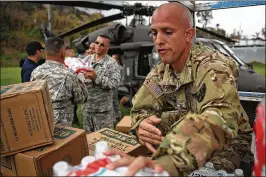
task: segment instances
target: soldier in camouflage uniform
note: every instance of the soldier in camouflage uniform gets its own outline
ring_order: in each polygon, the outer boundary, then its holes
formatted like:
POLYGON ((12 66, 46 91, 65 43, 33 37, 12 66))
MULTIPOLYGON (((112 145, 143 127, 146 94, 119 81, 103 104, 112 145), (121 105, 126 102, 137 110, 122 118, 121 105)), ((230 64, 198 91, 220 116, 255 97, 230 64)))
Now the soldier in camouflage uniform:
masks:
POLYGON ((92 80, 92 82, 87 83, 88 93, 88 97, 87 101, 83 106, 83 125, 86 132, 89 133, 98 130, 102 128, 114 128, 115 119, 113 115, 114 110, 113 109, 113 99, 112 93, 115 88, 119 85, 120 81, 120 74, 118 64, 107 54, 111 40, 107 37, 109 36, 99 35, 95 43, 95 54, 90 56, 90 60, 93 68, 88 74, 88 78, 92 80))
POLYGON ((81 103, 85 103, 87 96, 87 90, 85 84, 80 81, 75 73, 69 72, 71 71, 64 66, 65 53, 65 49, 64 42, 62 39, 56 37, 52 37, 47 39, 46 44, 46 62, 42 65, 34 70, 31 76, 31 81, 38 80, 46 80, 48 84, 49 90, 51 97, 54 114, 55 119, 55 123, 61 125, 72 126, 72 122, 74 117, 74 104, 81 103))
MULTIPOLYGON (((159 7, 153 14, 151 29, 156 49, 160 55, 161 61, 158 65, 154 67, 133 99, 133 106, 131 110, 132 124, 131 132, 145 145, 154 153, 152 157, 155 161, 143 158, 134 158, 123 155, 125 158, 110 165, 111 169, 119 166, 130 165, 129 170, 130 176, 139 169, 145 166, 153 167, 158 170, 158 164, 161 164, 172 176, 186 176, 194 170, 202 166, 212 158, 216 167, 227 170, 239 165, 239 156, 236 161, 235 158, 235 153, 241 156, 241 149, 239 152, 239 145, 248 148, 249 142, 248 134, 251 130, 248 119, 240 103, 237 89, 235 76, 238 74, 236 63, 230 58, 201 44, 196 44, 192 45, 192 40, 194 36, 194 30, 191 23, 191 14, 182 4, 174 3, 168 3, 159 7), (223 165, 219 160, 226 155, 230 158, 227 160, 235 160, 227 166, 227 164, 223 165), (239 144, 233 145, 232 140, 239 144), (153 146, 158 146, 156 150, 153 146), (227 144, 235 146, 231 147, 227 144)), ((115 151, 108 154, 118 154, 115 151)))

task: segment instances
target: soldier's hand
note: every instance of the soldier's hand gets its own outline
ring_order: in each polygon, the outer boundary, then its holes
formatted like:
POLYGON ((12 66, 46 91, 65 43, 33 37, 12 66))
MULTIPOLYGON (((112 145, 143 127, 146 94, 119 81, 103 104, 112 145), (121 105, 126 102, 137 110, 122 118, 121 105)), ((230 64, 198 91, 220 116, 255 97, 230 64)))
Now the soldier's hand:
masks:
POLYGON ((97 75, 95 71, 95 70, 90 69, 90 70, 87 71, 84 76, 85 76, 86 80, 87 78, 93 80, 94 81, 96 79, 97 75))
POLYGON ((107 166, 108 169, 113 170, 119 167, 122 167, 127 166, 128 168, 128 170, 125 176, 133 176, 140 170, 146 167, 153 169, 156 173, 162 173, 164 169, 163 168, 162 166, 155 161, 152 160, 147 158, 143 157, 140 156, 136 158, 128 155, 121 151, 116 149, 111 149, 103 153, 107 156, 118 155, 121 157, 120 159, 109 164, 107 166))
POLYGON ((129 100, 127 96, 123 96, 120 101, 120 104, 124 106, 127 101, 129 100))
POLYGON ((160 120, 157 116, 153 115, 148 118, 143 120, 139 125, 138 132, 139 139, 144 143, 147 148, 153 152, 155 152, 155 150, 152 145, 159 145, 162 141, 164 137, 163 137, 161 132, 157 127, 156 129, 156 125, 160 123, 161 119, 160 120))

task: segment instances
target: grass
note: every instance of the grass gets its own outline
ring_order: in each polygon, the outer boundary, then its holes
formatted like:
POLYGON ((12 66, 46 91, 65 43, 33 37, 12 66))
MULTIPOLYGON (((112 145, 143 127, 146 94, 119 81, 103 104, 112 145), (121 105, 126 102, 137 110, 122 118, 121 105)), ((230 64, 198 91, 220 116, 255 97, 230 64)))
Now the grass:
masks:
POLYGON ((250 65, 251 63, 255 71, 259 73, 261 75, 265 77, 266 76, 265 73, 265 64, 264 64, 257 62, 251 62, 250 65))
POLYGON ((21 73, 21 68, 17 67, 13 67, 15 68, 1 68, 1 86, 13 84, 20 83, 21 81, 21 76, 20 71, 21 73))
POLYGON ((1 69, 2 71, 2 67, 7 68, 15 67, 13 68, 15 68, 19 66, 19 63, 20 59, 25 58, 27 57, 27 53, 25 52, 18 52, 14 50, 15 51, 9 51, 9 53, 1 53, 0 60, 1 58, 1 67, 2 65, 1 69))

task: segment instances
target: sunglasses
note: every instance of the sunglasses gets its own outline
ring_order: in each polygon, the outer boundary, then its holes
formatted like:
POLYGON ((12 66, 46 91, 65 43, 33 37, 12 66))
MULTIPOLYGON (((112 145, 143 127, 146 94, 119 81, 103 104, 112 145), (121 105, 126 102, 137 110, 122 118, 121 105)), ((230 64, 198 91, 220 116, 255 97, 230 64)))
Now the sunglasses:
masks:
POLYGON ((96 46, 97 45, 100 44, 101 47, 104 47, 106 45, 103 43, 101 43, 97 41, 95 41, 96 46))

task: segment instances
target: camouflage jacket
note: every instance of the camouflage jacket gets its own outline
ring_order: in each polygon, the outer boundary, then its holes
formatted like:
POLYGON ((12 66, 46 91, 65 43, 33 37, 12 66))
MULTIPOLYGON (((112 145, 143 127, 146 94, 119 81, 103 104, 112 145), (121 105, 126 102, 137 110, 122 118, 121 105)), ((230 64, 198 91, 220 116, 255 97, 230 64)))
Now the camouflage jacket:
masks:
POLYGON ((62 64, 58 62, 50 60, 46 60, 44 64, 37 68, 33 71, 31 77, 31 81, 38 80, 46 80, 48 84, 49 90, 51 97, 55 119, 56 124, 66 125, 70 126, 72 125, 72 121, 74 117, 74 103, 84 103, 86 100, 88 95, 86 86, 77 78, 77 75, 71 72, 62 64))
POLYGON ((90 112, 100 112, 109 111, 113 109, 113 101, 112 97, 114 88, 117 88, 120 83, 121 77, 120 79, 120 74, 119 67, 115 60, 108 55, 107 55, 99 61, 97 63, 95 60, 95 55, 91 55, 92 59, 91 60, 91 64, 97 75, 96 80, 92 82, 87 84, 88 90, 88 99, 86 103, 86 107, 87 105, 90 112))
POLYGON ((240 103, 235 78, 238 74, 236 63, 230 58, 201 44, 193 45, 184 67, 181 73, 176 73, 170 65, 161 62, 153 68, 146 78, 143 85, 132 99, 133 106, 131 110, 132 124, 131 132, 136 135, 136 130, 140 122, 151 115, 155 115, 162 119, 158 127, 162 132, 165 137, 163 141, 157 150, 153 155, 153 158, 167 165, 166 169, 176 175, 181 173, 185 175, 203 165, 211 156, 214 151, 218 151, 241 131, 244 132, 252 130, 249 125, 248 119, 240 103))
POLYGON ((120 85, 123 85, 124 84, 125 76, 125 65, 121 66, 120 64, 119 66, 120 74, 121 78, 120 85))

